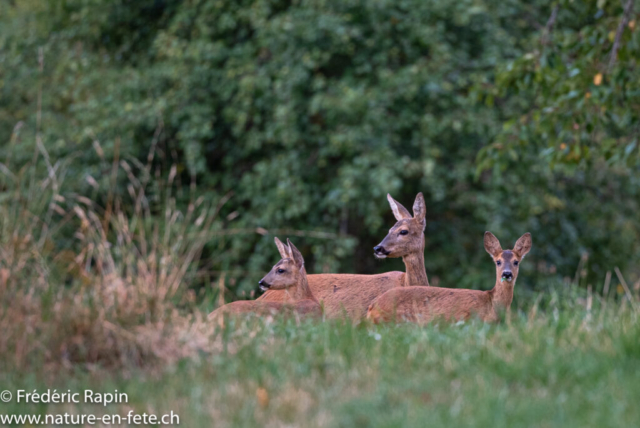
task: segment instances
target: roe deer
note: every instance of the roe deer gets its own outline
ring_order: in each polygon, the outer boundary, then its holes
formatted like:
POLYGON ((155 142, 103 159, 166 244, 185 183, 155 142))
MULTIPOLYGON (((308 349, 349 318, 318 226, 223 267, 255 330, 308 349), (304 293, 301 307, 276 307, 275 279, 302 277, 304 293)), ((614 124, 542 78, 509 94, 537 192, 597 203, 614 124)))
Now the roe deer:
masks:
POLYGON ((213 319, 222 314, 239 314, 252 312, 264 315, 294 312, 303 316, 313 316, 320 317, 323 309, 309 288, 303 258, 298 249, 287 239, 287 245, 284 245, 276 236, 275 241, 282 258, 271 270, 266 276, 259 281, 260 288, 264 290, 270 289, 281 290, 291 296, 291 302, 236 301, 222 306, 209 314, 209 319, 213 319))
POLYGON ((424 263, 424 251, 425 245, 424 232, 426 225, 426 211, 424 197, 421 191, 416 197, 413 207, 413 217, 406 208, 387 194, 387 198, 397 222, 389 231, 387 235, 380 244, 374 247, 374 256, 379 259, 401 257, 405 265, 406 273, 403 279, 403 286, 419 285, 430 286, 427 276, 424 263))
POLYGON ((530 250, 532 245, 531 233, 526 233, 519 238, 513 250, 503 250, 497 238, 489 232, 485 232, 484 239, 485 250, 491 255, 496 265, 496 281, 493 289, 486 291, 466 289, 446 289, 437 287, 413 286, 389 290, 373 302, 368 310, 367 317, 375 323, 390 321, 430 322, 436 319, 453 320, 465 320, 474 315, 486 322, 497 321, 500 312, 510 307, 513 297, 513 291, 519 268, 519 263, 530 250))
MULTIPOLYGON (((352 319, 362 319, 366 314, 367 309, 374 299, 392 288, 415 284, 428 284, 424 263, 424 236, 426 209, 423 195, 419 192, 413 206, 414 216, 412 217, 408 210, 389 195, 387 197, 395 217, 398 221, 391 229, 386 238, 374 248, 376 257, 380 258, 391 257, 403 257, 407 273, 394 271, 375 275, 341 274, 308 274, 309 286, 314 295, 324 304, 325 315, 329 318, 341 317, 345 315, 352 319)), ((257 301, 283 302, 289 299, 284 291, 270 290, 258 298, 257 301)))

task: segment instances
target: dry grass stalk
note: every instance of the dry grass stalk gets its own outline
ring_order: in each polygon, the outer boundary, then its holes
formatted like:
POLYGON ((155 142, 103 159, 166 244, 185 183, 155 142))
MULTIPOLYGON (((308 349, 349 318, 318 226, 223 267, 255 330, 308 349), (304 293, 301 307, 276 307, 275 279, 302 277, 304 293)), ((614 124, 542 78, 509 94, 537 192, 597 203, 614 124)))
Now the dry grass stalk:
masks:
POLYGON ((214 329, 198 315, 176 309, 179 305, 189 307, 188 285, 198 274, 198 265, 204 245, 211 239, 218 208, 209 206, 200 200, 191 203, 185 211, 179 209, 168 188, 164 202, 153 208, 145 193, 145 180, 138 180, 132 168, 127 163, 114 161, 110 179, 113 183, 120 169, 124 169, 130 180, 129 195, 134 199, 133 212, 126 212, 120 196, 111 188, 107 194, 107 208, 101 209, 93 200, 77 195, 62 195, 63 169, 61 162, 52 167, 47 158, 48 168, 45 177, 39 182, 33 179, 32 168, 23 168, 14 178, 16 190, 0 204, 0 327, 4 332, 0 339, 0 354, 3 365, 19 369, 35 361, 43 362, 48 367, 70 367, 76 364, 129 367, 148 367, 158 363, 169 363, 211 348, 217 342, 210 340, 214 329), (70 227, 75 228, 76 241, 61 251, 57 247, 61 229, 65 228, 68 237, 70 227), (159 223, 150 213, 159 209, 165 216, 159 223))

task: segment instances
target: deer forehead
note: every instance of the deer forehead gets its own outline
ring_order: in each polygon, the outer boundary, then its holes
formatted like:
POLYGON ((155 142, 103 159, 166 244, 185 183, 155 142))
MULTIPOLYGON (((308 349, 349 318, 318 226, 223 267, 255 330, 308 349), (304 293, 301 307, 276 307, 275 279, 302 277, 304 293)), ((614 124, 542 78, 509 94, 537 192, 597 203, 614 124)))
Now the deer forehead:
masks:
POLYGON ((287 258, 286 259, 282 259, 273 267, 276 268, 281 267, 285 267, 290 264, 293 264, 293 262, 291 259, 287 258))
POLYGON ((519 260, 518 256, 512 251, 510 250, 503 250, 499 255, 495 257, 495 260, 501 260, 505 262, 509 262, 513 260, 519 260))
POLYGON ((414 226, 416 222, 412 219, 402 219, 397 222, 390 230, 390 232, 392 232, 401 229, 406 229, 411 227, 414 226))

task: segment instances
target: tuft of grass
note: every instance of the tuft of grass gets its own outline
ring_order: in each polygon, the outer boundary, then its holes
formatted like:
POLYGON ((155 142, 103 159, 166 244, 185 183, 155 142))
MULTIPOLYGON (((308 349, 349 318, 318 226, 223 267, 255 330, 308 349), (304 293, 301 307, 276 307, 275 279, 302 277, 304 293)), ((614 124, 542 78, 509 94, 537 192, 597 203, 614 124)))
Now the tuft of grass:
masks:
POLYGON ((184 210, 178 209, 171 190, 176 168, 171 169, 164 191, 149 195, 145 181, 137 178, 149 175, 143 166, 137 175, 125 161, 114 162, 104 190, 96 180, 89 180, 97 191, 93 198, 64 193, 65 163, 50 165, 47 158, 47 172, 39 178, 39 171, 30 165, 12 174, 4 165, 6 184, 0 203, 0 330, 0 365, 6 370, 25 369, 39 363, 56 368, 94 367, 135 368, 176 361, 209 347, 200 332, 207 328, 200 313, 194 311, 195 293, 189 287, 201 270, 199 264, 204 245, 212 238, 218 208, 196 198, 184 210), (128 195, 117 195, 111 185, 120 174, 129 178, 128 195))

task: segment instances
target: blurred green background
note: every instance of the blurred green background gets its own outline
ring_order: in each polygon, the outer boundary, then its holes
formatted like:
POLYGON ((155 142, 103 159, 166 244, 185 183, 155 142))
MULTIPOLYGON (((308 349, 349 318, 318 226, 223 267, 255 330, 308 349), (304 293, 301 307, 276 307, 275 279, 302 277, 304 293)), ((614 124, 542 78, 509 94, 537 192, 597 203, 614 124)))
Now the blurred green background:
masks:
MULTIPOLYGON (((106 206, 104 187, 126 196, 132 177, 110 174, 114 162, 149 166, 150 195, 175 165, 178 204, 184 206, 199 196, 214 204, 225 201, 212 227, 219 232, 203 251, 207 273, 194 288, 216 282, 224 273, 224 283, 239 296, 249 291, 278 258, 272 236, 290 237, 303 252, 310 272, 371 273, 404 269, 400 260, 377 262, 371 251, 395 222, 385 198, 387 192, 409 208, 420 190, 427 199, 426 266, 432 285, 488 289, 493 283, 493 268, 482 246, 482 233, 489 229, 509 248, 524 231, 533 233, 534 247, 520 274, 519 286, 534 288, 549 279, 567 278, 600 291, 607 272, 618 267, 633 284, 640 278, 640 168, 638 143, 640 106, 640 44, 633 2, 606 1, 344 0, 289 1, 273 0, 196 1, 158 0, 0 0, 0 198, 7 198, 16 185, 12 177, 35 159, 35 174, 45 177, 54 168, 66 171, 62 195, 82 195, 106 206)), ((73 229, 53 241, 56 253, 74 245, 73 229)), ((149 212, 160 220, 164 212, 151 204, 149 212)))

